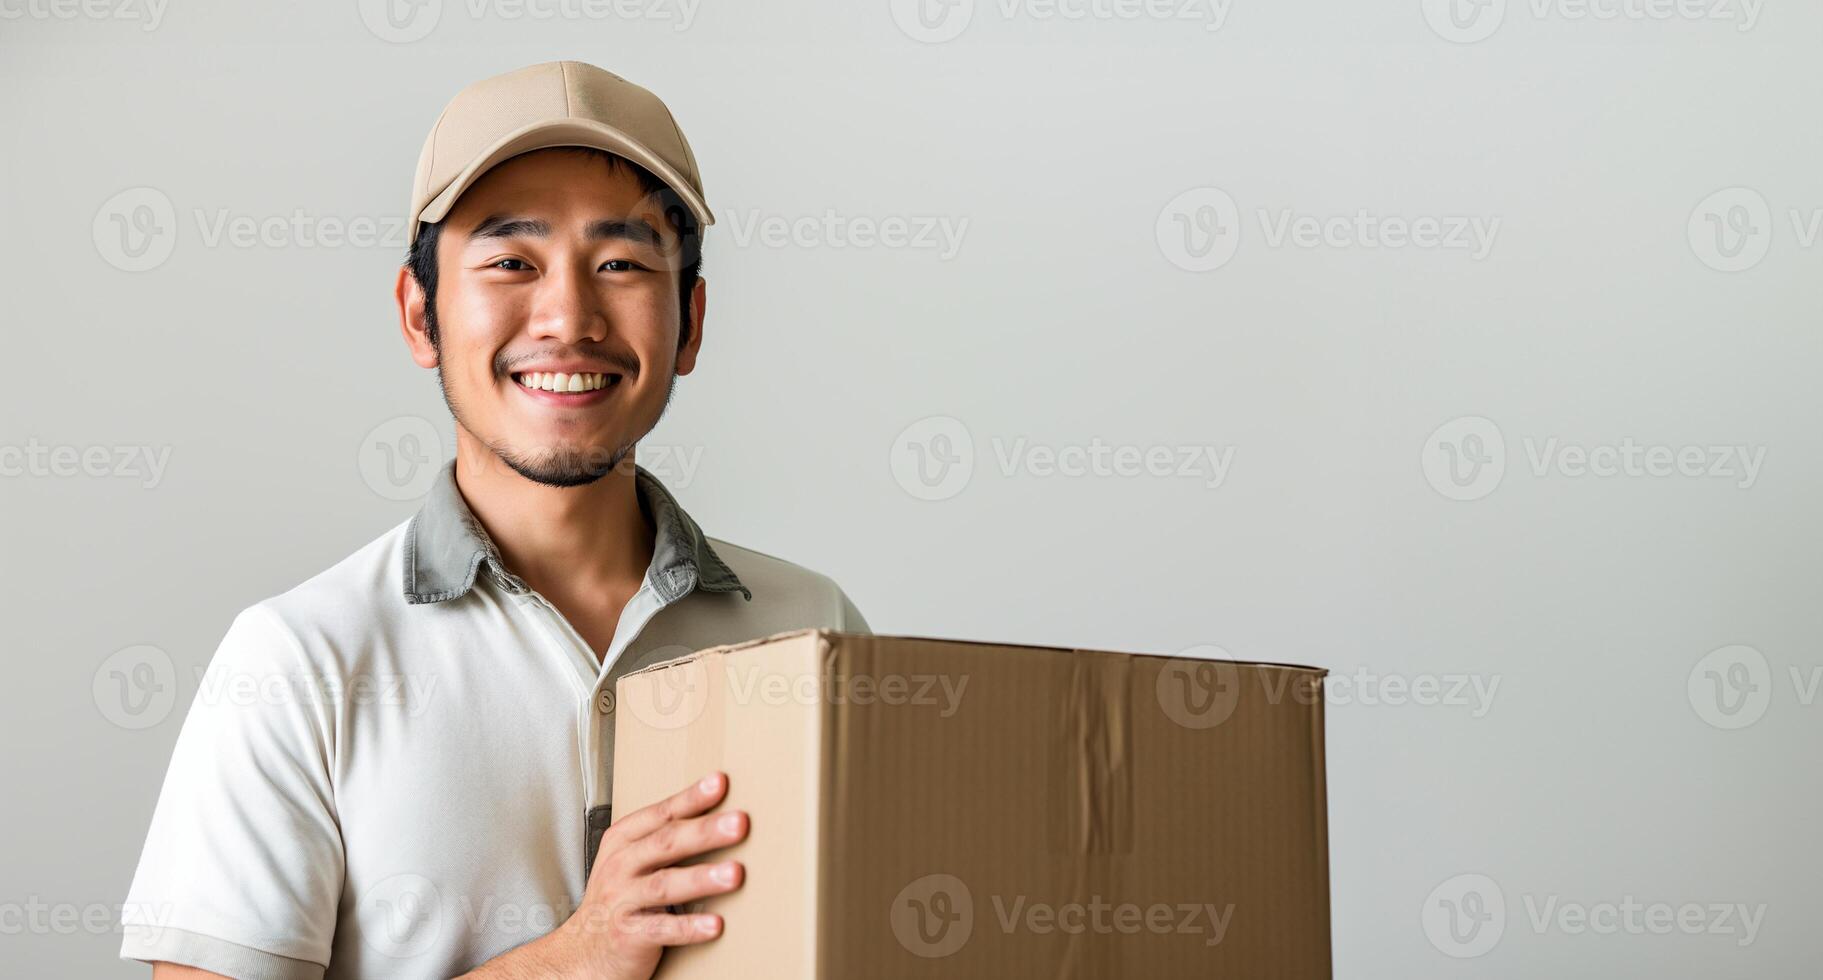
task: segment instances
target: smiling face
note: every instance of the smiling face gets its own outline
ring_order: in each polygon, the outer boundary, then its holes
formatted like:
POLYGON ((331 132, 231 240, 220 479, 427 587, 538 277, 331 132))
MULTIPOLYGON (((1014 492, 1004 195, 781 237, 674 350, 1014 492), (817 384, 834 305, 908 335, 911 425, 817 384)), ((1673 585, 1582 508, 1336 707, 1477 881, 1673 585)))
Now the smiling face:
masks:
POLYGON ((602 156, 552 148, 517 156, 493 168, 463 193, 438 229, 433 313, 414 277, 402 273, 399 297, 414 358, 423 367, 437 366, 446 401, 461 430, 526 478, 554 487, 590 484, 621 464, 663 415, 677 376, 692 372, 700 343, 705 288, 695 280, 687 322, 680 306, 680 239, 658 196, 646 193, 629 165, 613 166, 602 156))

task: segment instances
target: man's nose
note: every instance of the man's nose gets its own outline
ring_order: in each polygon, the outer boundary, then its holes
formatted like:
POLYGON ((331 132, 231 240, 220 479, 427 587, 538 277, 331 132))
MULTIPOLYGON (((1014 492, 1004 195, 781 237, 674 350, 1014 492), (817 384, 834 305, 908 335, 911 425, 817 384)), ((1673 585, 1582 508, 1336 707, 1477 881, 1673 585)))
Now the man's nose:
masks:
POLYGON ((605 340, 608 330, 606 313, 597 290, 594 278, 587 269, 561 263, 555 265, 538 281, 530 332, 537 337, 545 337, 568 343, 584 340, 605 340))

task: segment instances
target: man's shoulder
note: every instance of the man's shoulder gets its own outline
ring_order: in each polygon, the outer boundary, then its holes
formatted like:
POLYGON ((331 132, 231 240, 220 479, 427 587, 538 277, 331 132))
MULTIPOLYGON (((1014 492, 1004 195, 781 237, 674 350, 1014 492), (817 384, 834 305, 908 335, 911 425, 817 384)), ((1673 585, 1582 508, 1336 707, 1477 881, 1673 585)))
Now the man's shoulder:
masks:
POLYGON ((282 592, 259 601, 253 608, 273 617, 296 633, 311 633, 342 626, 354 629, 372 628, 376 623, 397 616, 407 607, 403 593, 402 563, 409 520, 395 525, 335 563, 282 592))
POLYGON ((712 549, 753 593, 754 602, 800 610, 818 622, 827 622, 836 628, 867 632, 867 624, 844 589, 828 574, 780 557, 709 536, 707 540, 712 549))
POLYGON ((839 591, 839 587, 831 576, 786 559, 714 537, 706 538, 716 555, 729 565, 738 577, 758 594, 760 587, 765 584, 782 591, 839 591))

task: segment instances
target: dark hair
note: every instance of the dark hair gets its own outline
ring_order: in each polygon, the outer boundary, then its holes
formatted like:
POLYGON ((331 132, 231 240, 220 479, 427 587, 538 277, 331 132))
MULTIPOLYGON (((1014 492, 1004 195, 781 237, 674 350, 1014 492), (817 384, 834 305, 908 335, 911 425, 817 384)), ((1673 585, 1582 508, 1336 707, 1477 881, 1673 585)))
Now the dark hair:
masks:
MULTIPOLYGON (((628 168, 634 175, 642 192, 657 202, 662 213, 678 236, 678 244, 666 257, 678 274, 680 325, 679 348, 688 343, 691 329, 690 309, 693 290, 701 271, 702 230, 694 214, 675 191, 645 168, 625 158, 594 147, 565 146, 554 148, 601 159, 613 170, 628 168)), ((438 279, 437 255, 442 223, 423 223, 408 250, 405 265, 425 294, 427 327, 433 347, 439 343, 439 331, 435 308, 438 279)))

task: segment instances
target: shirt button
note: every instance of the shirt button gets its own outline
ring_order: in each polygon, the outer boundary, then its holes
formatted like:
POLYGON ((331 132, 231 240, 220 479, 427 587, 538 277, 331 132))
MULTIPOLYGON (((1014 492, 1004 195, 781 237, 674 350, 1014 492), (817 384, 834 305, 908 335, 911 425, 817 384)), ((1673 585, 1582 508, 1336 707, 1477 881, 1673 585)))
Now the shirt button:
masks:
POLYGON ((610 689, 603 689, 598 694, 596 701, 599 711, 603 714, 612 714, 615 709, 615 693, 610 689))

